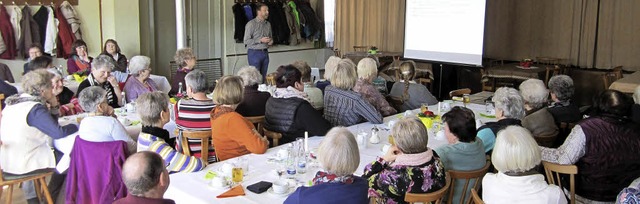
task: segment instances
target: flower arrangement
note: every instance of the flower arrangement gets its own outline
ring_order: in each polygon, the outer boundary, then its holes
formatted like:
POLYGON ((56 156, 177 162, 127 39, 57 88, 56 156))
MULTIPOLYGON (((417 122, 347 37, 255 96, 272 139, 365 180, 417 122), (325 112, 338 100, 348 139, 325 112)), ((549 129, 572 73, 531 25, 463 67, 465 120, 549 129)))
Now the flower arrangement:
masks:
POLYGON ((530 67, 533 63, 533 60, 531 59, 525 58, 527 59, 523 59, 520 63, 520 66, 526 67, 530 67))
POLYGON ((378 50, 378 48, 374 46, 372 46, 368 52, 371 54, 376 54, 378 50))

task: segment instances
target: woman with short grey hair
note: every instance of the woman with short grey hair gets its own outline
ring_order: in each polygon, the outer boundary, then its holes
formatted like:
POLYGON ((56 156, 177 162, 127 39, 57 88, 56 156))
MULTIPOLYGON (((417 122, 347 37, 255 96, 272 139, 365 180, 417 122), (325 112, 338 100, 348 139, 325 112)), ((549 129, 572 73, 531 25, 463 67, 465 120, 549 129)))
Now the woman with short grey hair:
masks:
POLYGON ((265 107, 267 100, 272 95, 268 92, 258 91, 258 87, 261 82, 262 84, 262 76, 257 69, 253 66, 245 66, 240 69, 237 74, 239 76, 242 78, 244 89, 244 100, 240 103, 235 111, 245 117, 261 116, 265 115, 265 107))
POLYGON ((522 126, 521 121, 525 115, 524 102, 522 97, 516 89, 508 87, 502 87, 497 89, 492 98, 495 108, 495 116, 498 121, 494 122, 489 122, 478 128, 477 136, 481 139, 484 146, 485 153, 489 153, 493 148, 498 131, 508 126, 513 125, 522 126))
POLYGON ((407 192, 416 193, 429 193, 439 190, 445 186, 445 172, 444 165, 428 146, 428 137, 426 128, 418 118, 412 117, 406 117, 396 122, 392 129, 390 137, 392 137, 394 142, 385 155, 365 167, 363 177, 369 180, 369 197, 380 198, 386 203, 404 203, 404 197, 407 192))
POLYGON ((360 177, 354 176, 353 173, 357 170, 360 160, 358 146, 353 134, 347 129, 343 127, 335 127, 328 132, 318 148, 318 159, 324 170, 318 171, 313 179, 314 185, 311 187, 300 187, 291 195, 285 200, 284 204, 295 203, 304 203, 310 201, 322 200, 327 203, 368 203, 367 192, 368 188, 367 181, 360 177))
POLYGON ((136 148, 136 143, 128 134, 125 128, 115 116, 113 108, 107 104, 107 96, 108 92, 100 87, 94 86, 87 88, 78 95, 80 105, 86 113, 86 116, 80 122, 80 126, 78 132, 79 137, 87 141, 94 142, 125 141, 128 145, 128 149, 130 153, 135 152, 136 148))
POLYGON ((178 66, 178 68, 171 84, 171 89, 169 93, 170 95, 174 95, 178 93, 181 88, 183 92, 185 88, 184 89, 185 80, 185 76, 195 68, 197 60, 195 54, 191 48, 183 48, 176 51, 174 58, 175 62, 178 66), (180 83, 183 83, 182 87, 179 87, 180 83))
POLYGON ((93 60, 92 65, 91 72, 87 78, 79 84, 77 96, 86 88, 92 86, 96 86, 101 87, 107 91, 107 102, 111 107, 116 108, 122 106, 122 92, 115 77, 110 75, 115 65, 115 63, 112 57, 105 55, 100 55, 93 60))
MULTIPOLYGON (((0 164, 3 168, 3 174, 12 174, 17 175, 26 174, 34 171, 55 168, 56 162, 55 156, 49 143, 52 139, 60 139, 77 131, 77 126, 73 124, 63 126, 59 125, 57 118, 53 117, 47 106, 55 106, 58 102, 53 92, 51 81, 54 75, 44 70, 36 70, 26 73, 22 78, 22 85, 23 93, 10 96, 5 99, 6 107, 3 107, 2 114, 0 121, 0 139, 3 143, 0 146, 0 164)), ((32 182, 25 182, 22 188, 26 199, 30 202, 34 201, 37 202, 36 192, 32 182)), ((49 188, 51 193, 59 192, 61 185, 54 185, 63 183, 65 176, 54 173, 49 184, 49 188)))
POLYGON ((582 119, 582 115, 578 107, 571 103, 571 100, 574 93, 574 86, 573 81, 570 76, 564 75, 557 75, 550 78, 548 85, 549 90, 552 102, 547 110, 553 115, 556 124, 563 123, 575 123, 582 119))
POLYGON ((548 92, 543 81, 538 79, 528 79, 519 85, 520 92, 525 103, 526 116, 522 120, 522 125, 530 131, 534 137, 555 137, 559 134, 558 128, 554 121, 553 115, 547 110, 547 104, 549 92, 548 92))
POLYGON ((146 93, 153 92, 158 90, 156 84, 153 80, 149 78, 151 74, 150 62, 150 58, 145 56, 134 56, 129 63, 129 70, 132 76, 133 77, 127 80, 124 86, 124 90, 126 94, 126 98, 127 102, 133 102, 140 95, 146 93))

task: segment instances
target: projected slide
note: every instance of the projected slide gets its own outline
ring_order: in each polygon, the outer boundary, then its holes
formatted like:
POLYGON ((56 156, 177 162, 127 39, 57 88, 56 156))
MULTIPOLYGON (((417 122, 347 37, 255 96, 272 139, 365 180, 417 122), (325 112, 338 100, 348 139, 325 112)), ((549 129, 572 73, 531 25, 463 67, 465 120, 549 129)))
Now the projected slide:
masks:
POLYGON ((485 12, 485 0, 407 0, 406 7, 406 14, 404 52, 404 58, 420 59, 432 61, 453 63, 460 64, 481 65, 482 59, 484 26, 485 12))

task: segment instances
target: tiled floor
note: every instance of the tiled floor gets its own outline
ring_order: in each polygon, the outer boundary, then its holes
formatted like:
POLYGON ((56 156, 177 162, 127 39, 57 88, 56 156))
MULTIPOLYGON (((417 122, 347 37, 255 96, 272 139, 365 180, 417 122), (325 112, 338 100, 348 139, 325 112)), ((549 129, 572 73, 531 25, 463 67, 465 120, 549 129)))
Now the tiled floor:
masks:
MULTIPOLYGON (((24 197, 24 195, 21 189, 16 185, 17 186, 14 186, 12 197, 12 203, 15 204, 25 204, 27 203, 24 197)), ((1 198, 2 203, 6 203, 6 199, 8 198, 8 192, 9 190, 7 186, 5 186, 4 188, 3 186, 2 196, 2 200, 1 198)))

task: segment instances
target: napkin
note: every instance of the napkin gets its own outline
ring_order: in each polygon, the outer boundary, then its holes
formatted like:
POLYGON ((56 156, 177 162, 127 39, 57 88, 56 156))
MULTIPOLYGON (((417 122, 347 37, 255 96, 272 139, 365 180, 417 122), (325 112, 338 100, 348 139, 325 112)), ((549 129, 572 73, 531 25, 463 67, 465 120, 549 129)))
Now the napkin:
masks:
POLYGON ((239 196, 244 196, 245 194, 244 190, 242 185, 238 185, 234 187, 226 192, 223 193, 215 197, 218 198, 223 198, 239 196))

